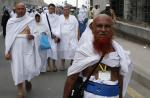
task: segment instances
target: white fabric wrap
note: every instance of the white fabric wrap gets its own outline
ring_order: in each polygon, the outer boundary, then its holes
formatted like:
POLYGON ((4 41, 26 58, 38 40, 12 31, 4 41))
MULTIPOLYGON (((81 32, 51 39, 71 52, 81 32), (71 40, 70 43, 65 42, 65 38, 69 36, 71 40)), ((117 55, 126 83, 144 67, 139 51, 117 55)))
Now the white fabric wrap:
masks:
POLYGON ((13 44, 14 41, 17 35, 21 32, 22 32, 22 31, 26 26, 26 24, 30 23, 33 19, 29 17, 27 17, 26 15, 20 18, 18 18, 14 17, 9 19, 6 27, 6 32, 5 47, 5 54, 9 52, 12 44, 13 44))
POLYGON ((58 46, 59 57, 62 59, 73 59, 75 54, 76 49, 78 44, 78 27, 79 25, 77 20, 75 16, 71 15, 69 15, 68 19, 65 19, 64 15, 60 15, 60 32, 61 30, 60 36, 61 40, 58 46))
POLYGON ((34 25, 33 18, 32 18, 26 15, 22 16, 24 17, 18 18, 14 17, 10 19, 9 20, 7 24, 6 32, 5 47, 5 54, 9 53, 9 51, 12 55, 11 65, 12 73, 15 84, 16 85, 23 82, 25 80, 30 80, 35 76, 39 75, 40 71, 41 63, 40 54, 39 56, 38 48, 36 44, 35 40, 28 41, 27 39, 27 35, 25 34, 19 34, 28 26, 32 35, 33 31, 34 31, 34 25))
POLYGON ((51 29, 53 34, 58 37, 60 38, 60 23, 59 16, 55 14, 52 14, 46 13, 41 15, 42 17, 42 21, 46 26, 47 29, 48 27, 48 31, 49 41, 51 45, 51 49, 48 49, 48 54, 46 55, 52 59, 57 60, 58 59, 58 55, 57 51, 59 50, 57 50, 58 48, 57 42, 56 44, 54 40, 54 39, 51 38, 51 35, 48 23, 46 15, 47 14, 49 22, 50 22, 51 29))
MULTIPOLYGON (((81 72, 83 70, 89 66, 90 66, 98 62, 100 58, 100 57, 95 51, 93 47, 93 36, 92 32, 89 27, 87 27, 80 40, 79 43, 77 50, 75 54, 74 60, 72 65, 68 68, 68 76, 72 75, 73 74, 81 72)), ((121 73, 124 77, 123 91, 123 95, 125 95, 129 81, 130 80, 133 68, 129 55, 130 54, 121 47, 123 46, 120 46, 117 42, 113 40, 113 46, 115 50, 118 54, 120 58, 120 68, 121 66, 120 75, 121 73)))

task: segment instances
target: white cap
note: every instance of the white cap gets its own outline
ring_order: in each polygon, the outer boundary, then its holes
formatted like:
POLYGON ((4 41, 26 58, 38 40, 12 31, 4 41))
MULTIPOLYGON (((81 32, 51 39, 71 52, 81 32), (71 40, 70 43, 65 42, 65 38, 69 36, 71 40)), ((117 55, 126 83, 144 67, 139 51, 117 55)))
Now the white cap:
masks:
POLYGON ((106 4, 106 7, 110 6, 110 4, 106 4))

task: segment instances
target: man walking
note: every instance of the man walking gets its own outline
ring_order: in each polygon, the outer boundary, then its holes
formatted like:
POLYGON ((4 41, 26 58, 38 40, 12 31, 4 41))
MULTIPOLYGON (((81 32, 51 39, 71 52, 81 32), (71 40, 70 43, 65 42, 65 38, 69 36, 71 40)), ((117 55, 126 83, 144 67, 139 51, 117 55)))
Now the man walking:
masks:
POLYGON ((60 30, 61 34, 60 35, 61 40, 59 46, 59 51, 58 49, 59 55, 59 56, 62 60, 61 59, 62 65, 62 70, 64 70, 65 64, 64 66, 65 62, 65 59, 69 60, 73 60, 75 52, 77 47, 79 36, 79 31, 78 33, 79 27, 78 22, 75 16, 71 15, 70 14, 70 8, 69 6, 65 6, 63 10, 64 12, 64 14, 60 16, 60 27, 61 25, 60 30))
POLYGON ((58 45, 60 38, 59 40, 60 33, 60 29, 59 16, 55 14, 55 5, 53 4, 49 4, 48 7, 49 12, 45 14, 44 13, 42 17, 44 22, 46 25, 48 29, 49 27, 49 30, 50 34, 49 32, 50 37, 49 35, 51 45, 51 49, 49 51, 48 55, 50 58, 49 60, 48 58, 48 66, 51 68, 49 69, 53 71, 57 71, 56 63, 55 65, 57 58, 58 60, 57 47, 57 43, 58 45), (51 59, 52 61, 52 65, 51 67, 50 60, 51 59))
POLYGON ((41 63, 39 54, 38 53, 38 48, 37 50, 34 46, 34 36, 32 35, 33 29, 34 31, 33 24, 33 18, 30 17, 26 15, 26 9, 24 4, 20 2, 16 4, 16 12, 17 16, 10 19, 8 22, 6 29, 5 49, 5 57, 7 60, 11 60, 11 67, 13 79, 15 83, 16 87, 17 85, 18 94, 17 98, 24 98, 24 87, 23 83, 25 82, 26 90, 29 91, 31 90, 32 86, 30 81, 34 76, 39 75, 40 71, 39 69, 38 69, 41 63))
POLYGON ((112 30, 113 21, 111 17, 105 14, 101 14, 94 18, 94 19, 92 24, 86 30, 82 36, 80 40, 78 48, 75 55, 73 64, 69 67, 68 71, 68 75, 65 86, 64 91, 64 97, 62 98, 76 98, 74 97, 68 97, 74 95, 74 93, 73 86, 78 77, 81 76, 84 80, 88 78, 89 76, 89 79, 84 86, 84 92, 83 98, 123 98, 125 95, 129 81, 130 80, 133 68, 129 54, 126 50, 123 49, 121 45, 112 39, 113 37, 113 28, 112 30), (99 62, 101 58, 101 62, 99 64, 99 62))

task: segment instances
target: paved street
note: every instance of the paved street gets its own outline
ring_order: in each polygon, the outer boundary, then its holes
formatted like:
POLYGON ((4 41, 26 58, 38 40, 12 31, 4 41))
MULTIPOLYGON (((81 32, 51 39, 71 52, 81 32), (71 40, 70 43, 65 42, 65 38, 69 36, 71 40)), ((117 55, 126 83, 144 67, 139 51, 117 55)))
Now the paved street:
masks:
MULTIPOLYGON (((26 98, 62 98, 63 88, 66 77, 66 71, 60 71, 58 72, 48 72, 39 76, 40 77, 35 77, 32 81, 33 85, 33 89, 30 93, 26 93, 26 98)), ((0 98, 16 98, 16 94, 17 94, 16 88, 12 79, 9 62, 5 61, 4 58, 4 41, 1 35, 0 38, 0 98)), ((128 89, 128 92, 125 98, 149 98, 150 94, 149 93, 150 90, 146 88, 140 84, 136 81, 132 80, 128 89)), ((123 39, 117 38, 116 40, 123 44, 124 44, 125 47, 128 47, 129 44, 131 47, 131 48, 135 46, 133 45, 137 45, 137 44, 129 41, 127 41, 123 39)), ((142 45, 138 44, 138 45, 142 47, 143 47, 142 45)), ((150 50, 149 48, 145 48, 149 50, 150 50)), ((138 48, 140 47, 137 47, 134 49, 138 48)))

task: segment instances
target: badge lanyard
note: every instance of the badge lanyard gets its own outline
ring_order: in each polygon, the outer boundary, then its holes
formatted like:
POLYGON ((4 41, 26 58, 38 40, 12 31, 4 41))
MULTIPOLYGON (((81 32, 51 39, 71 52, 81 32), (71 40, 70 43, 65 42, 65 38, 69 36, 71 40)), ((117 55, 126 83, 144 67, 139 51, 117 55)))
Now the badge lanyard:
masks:
POLYGON ((107 66, 105 64, 103 68, 102 64, 99 64, 100 69, 104 72, 107 71, 107 66))

